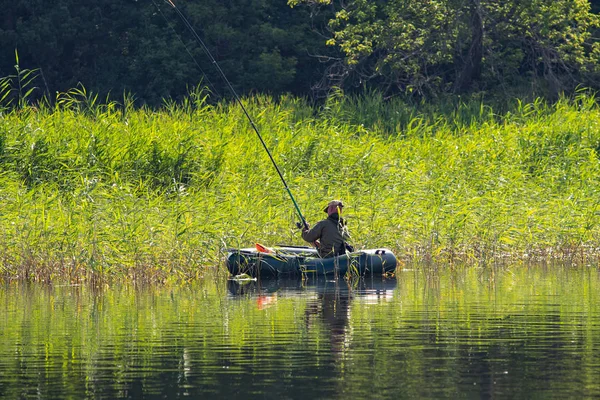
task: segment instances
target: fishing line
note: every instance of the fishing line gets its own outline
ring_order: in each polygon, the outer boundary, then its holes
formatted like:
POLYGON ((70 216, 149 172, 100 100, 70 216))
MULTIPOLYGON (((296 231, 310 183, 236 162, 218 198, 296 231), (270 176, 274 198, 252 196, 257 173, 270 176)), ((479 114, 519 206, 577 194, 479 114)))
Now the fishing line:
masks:
POLYGON ((184 47, 186 51, 197 67, 203 76, 206 80, 211 89, 212 93, 216 94, 219 99, 223 99, 223 97, 216 88, 216 87, 212 82, 208 76, 204 71, 185 43, 182 38, 177 32, 174 28, 157 3, 153 0, 152 2, 159 12, 171 30, 174 34, 179 40, 184 47))
POLYGON ((180 18, 201 46, 213 65, 214 65, 227 85, 232 94, 244 113, 258 137, 262 145, 269 157, 294 205, 303 226, 308 228, 308 225, 284 178, 273 157, 253 120, 250 116, 237 93, 208 48, 196 32, 187 19, 175 4, 173 0, 163 0, 175 10, 180 18))

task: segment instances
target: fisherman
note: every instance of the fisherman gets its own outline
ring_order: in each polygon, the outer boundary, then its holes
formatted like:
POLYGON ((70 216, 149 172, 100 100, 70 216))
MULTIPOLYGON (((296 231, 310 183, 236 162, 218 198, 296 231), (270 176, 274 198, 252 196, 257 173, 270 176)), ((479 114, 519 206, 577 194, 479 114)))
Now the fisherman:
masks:
POLYGON ((346 250, 353 251, 354 249, 345 242, 350 236, 344 219, 340 217, 344 206, 341 200, 333 200, 328 203, 324 210, 328 215, 326 219, 319 221, 311 230, 308 224, 303 228, 302 237, 305 241, 317 244, 317 248, 319 255, 323 258, 332 257, 338 255, 345 254, 346 250))

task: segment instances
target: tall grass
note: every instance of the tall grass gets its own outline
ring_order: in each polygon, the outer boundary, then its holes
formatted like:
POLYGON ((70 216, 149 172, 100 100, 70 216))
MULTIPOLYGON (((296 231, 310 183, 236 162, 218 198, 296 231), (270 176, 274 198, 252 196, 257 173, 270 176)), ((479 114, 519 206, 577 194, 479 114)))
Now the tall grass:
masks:
MULTIPOLYGON (((359 97, 332 96, 323 107, 312 106, 300 98, 256 96, 244 100, 309 222, 323 218, 322 207, 332 198, 343 198, 354 242, 358 248, 389 247, 402 259, 477 262, 511 258, 567 258, 581 263, 597 258, 600 235, 600 192, 600 113, 594 97, 588 94, 550 104, 541 101, 518 103, 502 114, 476 100, 437 105, 409 104, 398 99, 386 100, 374 93, 359 97)), ((132 108, 133 100, 128 95, 120 102, 101 101, 80 87, 41 105, 2 109, 0 116, 0 273, 5 279, 69 279, 194 280, 219 270, 224 248, 252 245, 256 242, 301 244, 293 206, 269 160, 238 105, 227 103, 209 104, 203 90, 194 91, 181 103, 165 102, 163 109, 132 108)))

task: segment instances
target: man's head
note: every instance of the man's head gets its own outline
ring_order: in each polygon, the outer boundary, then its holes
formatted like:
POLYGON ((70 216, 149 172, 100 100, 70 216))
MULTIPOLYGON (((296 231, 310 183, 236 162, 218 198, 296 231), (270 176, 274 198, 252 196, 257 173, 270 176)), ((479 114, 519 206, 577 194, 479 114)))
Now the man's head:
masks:
POLYGON ((331 215, 335 213, 341 214, 342 210, 344 206, 341 200, 333 200, 328 203, 327 207, 325 207, 324 212, 325 212, 329 215, 331 215))

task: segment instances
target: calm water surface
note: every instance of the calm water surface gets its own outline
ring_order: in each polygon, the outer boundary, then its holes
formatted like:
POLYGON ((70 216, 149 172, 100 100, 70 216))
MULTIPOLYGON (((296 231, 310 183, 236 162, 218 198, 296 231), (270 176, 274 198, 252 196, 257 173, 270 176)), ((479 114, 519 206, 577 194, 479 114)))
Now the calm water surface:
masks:
POLYGON ((43 286, 15 284, 0 286, 0 399, 53 398, 280 398, 284 399, 331 398, 600 398, 600 273, 598 268, 520 267, 498 269, 404 270, 394 279, 367 279, 352 283, 327 281, 272 281, 243 284, 212 279, 194 286, 170 288, 159 287, 139 288, 113 286, 99 290, 84 286, 43 286))

